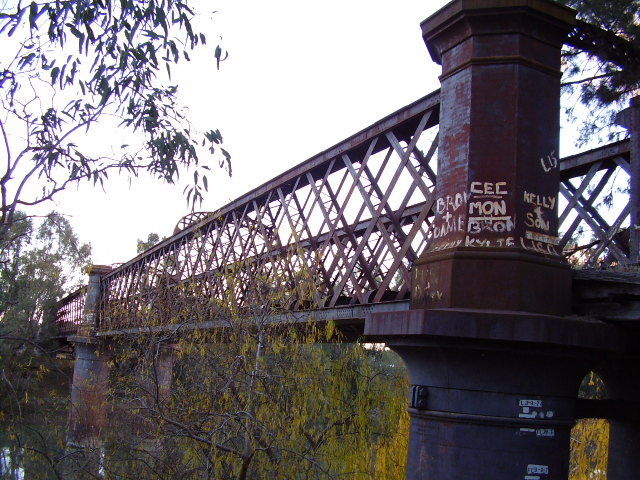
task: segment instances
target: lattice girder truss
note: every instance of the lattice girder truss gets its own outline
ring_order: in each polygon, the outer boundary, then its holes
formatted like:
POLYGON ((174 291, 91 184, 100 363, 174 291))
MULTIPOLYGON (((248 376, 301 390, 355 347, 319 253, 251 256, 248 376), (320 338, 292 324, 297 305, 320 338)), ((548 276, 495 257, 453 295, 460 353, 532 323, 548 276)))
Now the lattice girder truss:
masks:
MULTIPOLYGON (((105 331, 168 323, 205 321, 255 308, 267 308, 271 311, 314 309, 408 299, 411 291, 410 267, 429 243, 434 189, 437 178, 439 95, 437 90, 232 202, 217 212, 191 214, 180 222, 173 236, 103 277, 100 328, 105 331)), ((561 177, 559 206, 560 226, 559 248, 572 263, 586 267, 619 265, 629 263, 629 213, 634 201, 629 194, 630 161, 629 144, 627 140, 560 160, 561 177)), ((58 314, 66 332, 81 321, 73 318, 83 300, 78 294, 62 301, 58 314)))
POLYGON ((559 218, 561 227, 560 246, 568 260, 576 266, 591 268, 627 265, 630 261, 630 212, 634 201, 629 194, 629 184, 631 173, 629 142, 625 140, 564 159, 560 162, 561 174, 560 193, 565 201, 560 209, 559 218))
POLYGON ((436 172, 437 130, 439 111, 437 91, 315 157, 206 217, 198 215, 194 223, 137 258, 118 268, 104 278, 101 329, 112 330, 161 323, 196 321, 220 314, 222 304, 250 309, 259 304, 271 309, 325 308, 408 298, 410 291, 410 267, 427 243, 436 172))

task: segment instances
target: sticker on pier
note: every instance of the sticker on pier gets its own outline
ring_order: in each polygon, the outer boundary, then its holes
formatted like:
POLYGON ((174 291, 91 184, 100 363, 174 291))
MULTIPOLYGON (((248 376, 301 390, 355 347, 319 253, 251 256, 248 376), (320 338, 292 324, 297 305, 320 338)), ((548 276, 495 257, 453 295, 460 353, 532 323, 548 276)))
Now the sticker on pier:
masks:
POLYGON ((519 418, 536 419, 548 419, 554 417, 554 412, 549 410, 545 411, 543 409, 543 404, 541 400, 527 399, 520 399, 519 402, 519 406, 521 410, 518 416, 519 418))
POLYGON ((549 473, 549 467, 546 465, 529 464, 527 467, 527 472, 525 476, 524 475, 524 480, 544 480, 549 473))
POLYGON ((525 231, 525 238, 531 240, 545 243, 553 245, 559 245, 559 238, 555 236, 548 235, 530 231, 525 231))
POLYGON ((555 437, 555 429, 549 428, 526 428, 524 427, 519 429, 519 435, 534 435, 539 438, 551 438, 555 437))

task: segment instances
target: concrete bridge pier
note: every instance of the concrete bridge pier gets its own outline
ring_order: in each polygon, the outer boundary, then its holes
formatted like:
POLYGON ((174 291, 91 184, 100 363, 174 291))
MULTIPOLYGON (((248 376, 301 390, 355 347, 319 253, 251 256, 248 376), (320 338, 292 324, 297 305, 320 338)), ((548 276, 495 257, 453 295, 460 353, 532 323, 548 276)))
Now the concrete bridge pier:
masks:
POLYGON ((138 444, 139 449, 147 453, 147 464, 153 465, 170 450, 166 448, 163 436, 164 426, 159 420, 170 402, 173 371, 176 355, 175 345, 167 343, 155 345, 155 350, 152 354, 148 367, 140 379, 142 389, 145 393, 143 403, 147 412, 143 416, 143 421, 139 423, 131 441, 138 444))
POLYGON ((594 352, 616 349, 615 331, 607 324, 568 317, 571 311, 571 271, 558 249, 560 50, 575 21, 575 11, 549 0, 454 0, 422 23, 423 36, 433 59, 442 65, 438 169, 431 242, 412 268, 411 311, 373 314, 366 319, 365 335, 396 350, 408 366, 411 386, 411 419, 407 478, 412 480, 475 479, 566 480, 568 476, 569 436, 575 417, 575 403, 580 382, 591 367, 594 352))
POLYGON ((171 394, 172 377, 173 369, 176 357, 176 348, 174 344, 164 343, 157 346, 155 355, 153 361, 153 368, 150 389, 152 395, 153 401, 158 409, 165 408, 170 400, 171 394))
MULTIPOLYGON (((166 425, 161 419, 170 401, 173 365, 175 360, 175 350, 172 345, 160 344, 148 365, 133 378, 129 388, 137 393, 137 397, 129 404, 119 403, 116 431, 120 434, 119 442, 111 445, 116 448, 110 457, 111 463, 108 467, 112 474, 126 476, 142 471, 147 472, 153 471, 158 472, 167 471, 167 466, 172 464, 172 455, 179 454, 169 442, 166 434, 166 425), (122 457, 126 461, 119 461, 122 457)), ((145 356, 141 351, 141 357, 145 356)))
POLYGON ((98 342, 75 339, 74 344, 76 357, 71 392, 71 405, 67 441, 67 450, 71 462, 67 462, 69 466, 66 470, 70 478, 94 478, 99 473, 103 454, 102 434, 107 419, 106 401, 109 385, 109 364, 110 356, 106 348, 98 342))

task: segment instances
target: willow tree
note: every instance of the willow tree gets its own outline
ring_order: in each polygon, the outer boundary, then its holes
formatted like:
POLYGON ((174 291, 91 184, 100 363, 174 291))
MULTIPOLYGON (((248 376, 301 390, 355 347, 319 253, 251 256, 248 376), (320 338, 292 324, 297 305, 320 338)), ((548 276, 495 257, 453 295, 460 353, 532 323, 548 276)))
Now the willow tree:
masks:
POLYGON ((353 479, 404 479, 408 423, 406 409, 407 377, 400 359, 387 350, 344 341, 332 322, 298 321, 281 308, 313 285, 302 273, 298 284, 287 288, 268 261, 258 269, 259 258, 243 259, 229 271, 209 274, 209 285, 223 285, 217 295, 205 294, 197 279, 175 283, 138 312, 138 334, 124 333, 111 340, 113 373, 110 403, 114 411, 105 439, 105 474, 123 477, 134 471, 137 478, 296 479, 348 478, 353 479))
POLYGON ((403 479, 406 453, 405 382, 401 366, 391 367, 381 361, 389 353, 366 350, 362 345, 337 343, 329 327, 298 329, 269 329, 254 333, 226 332, 224 340, 212 332, 194 331, 172 344, 177 356, 172 387, 163 395, 153 365, 158 362, 158 349, 126 347, 130 355, 116 355, 120 370, 113 389, 112 404, 117 411, 105 440, 106 457, 105 471, 120 476, 135 472, 145 478, 209 478, 230 479, 271 478, 275 479, 374 478, 403 479), (131 352, 146 352, 145 359, 135 358, 135 367, 125 365, 132 363, 131 352))

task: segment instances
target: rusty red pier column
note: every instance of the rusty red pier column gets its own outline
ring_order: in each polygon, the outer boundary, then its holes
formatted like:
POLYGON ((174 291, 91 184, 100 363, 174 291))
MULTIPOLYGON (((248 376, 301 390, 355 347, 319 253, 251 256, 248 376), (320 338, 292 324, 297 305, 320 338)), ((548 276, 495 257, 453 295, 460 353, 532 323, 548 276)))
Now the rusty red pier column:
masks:
POLYGON ((575 22, 575 12, 550 0, 454 0, 422 23, 423 36, 433 59, 442 65, 438 174, 431 243, 413 267, 411 311, 372 315, 366 319, 365 334, 396 349, 408 366, 411 386, 411 420, 407 479, 429 480, 500 479, 538 480, 567 479, 570 431, 574 421, 575 397, 594 350, 613 348, 614 334, 606 324, 567 317, 570 312, 571 273, 557 248, 559 167, 558 160, 560 83, 560 48, 575 22))
POLYGON ((427 251, 414 266, 413 307, 484 308, 556 314, 568 314, 570 306, 570 269, 556 248, 558 224, 557 211, 559 176, 558 159, 560 91, 560 49, 574 22, 574 12, 552 2, 542 1, 496 1, 454 1, 422 23, 423 35, 433 60, 442 64, 439 156, 433 239, 427 251))

